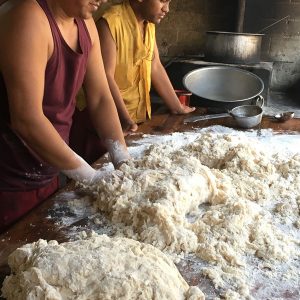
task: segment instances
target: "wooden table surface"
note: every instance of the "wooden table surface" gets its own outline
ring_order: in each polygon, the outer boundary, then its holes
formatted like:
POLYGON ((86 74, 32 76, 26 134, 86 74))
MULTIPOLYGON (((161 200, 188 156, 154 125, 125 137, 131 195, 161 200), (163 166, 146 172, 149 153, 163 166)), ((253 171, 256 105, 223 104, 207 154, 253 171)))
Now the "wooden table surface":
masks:
MULTIPOLYGON (((68 236, 55 223, 51 218, 46 218, 49 214, 49 210, 53 208, 55 200, 59 194, 74 190, 74 184, 71 183, 41 204, 15 224, 6 232, 0 235, 0 284, 10 272, 7 262, 7 258, 10 253, 24 244, 34 242, 41 238, 47 240, 55 239, 60 242, 68 241, 68 236)), ((234 120, 230 117, 219 119, 200 121, 192 123, 184 124, 184 119, 189 116, 202 114, 206 111, 198 108, 195 112, 187 116, 179 115, 172 115, 165 113, 154 115, 152 119, 140 125, 138 133, 126 138, 130 146, 130 141, 139 139, 143 133, 158 134, 166 134, 179 131, 187 131, 197 127, 205 127, 213 125, 220 125, 235 128, 234 120)), ((296 131, 300 132, 300 119, 293 119, 281 124, 269 117, 263 117, 261 125, 261 129, 271 128, 277 131, 296 131)), ((189 284, 197 284, 197 279, 183 274, 189 284)))

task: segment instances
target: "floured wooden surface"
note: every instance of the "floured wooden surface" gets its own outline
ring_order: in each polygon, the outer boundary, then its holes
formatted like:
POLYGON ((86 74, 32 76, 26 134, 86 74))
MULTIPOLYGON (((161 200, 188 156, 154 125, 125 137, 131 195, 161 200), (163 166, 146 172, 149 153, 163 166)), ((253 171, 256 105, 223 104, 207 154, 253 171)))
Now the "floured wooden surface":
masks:
MULTIPOLYGON (((219 126, 200 131, 181 133, 163 136, 146 136, 130 149, 134 161, 106 181, 99 183, 97 187, 83 189, 83 194, 71 192, 60 195, 61 200, 57 199, 55 208, 49 216, 58 222, 70 239, 76 239, 79 232, 92 230, 112 236, 124 236, 148 243, 153 244, 176 261, 179 269, 190 285, 198 285, 206 295, 207 300, 217 297, 228 299, 264 299, 270 298, 289 299, 299 299, 300 283, 299 240, 300 150, 300 135, 277 135, 269 130, 262 130, 262 137, 257 137, 255 130, 245 133, 219 126)), ((104 168, 111 169, 110 164, 104 168)))

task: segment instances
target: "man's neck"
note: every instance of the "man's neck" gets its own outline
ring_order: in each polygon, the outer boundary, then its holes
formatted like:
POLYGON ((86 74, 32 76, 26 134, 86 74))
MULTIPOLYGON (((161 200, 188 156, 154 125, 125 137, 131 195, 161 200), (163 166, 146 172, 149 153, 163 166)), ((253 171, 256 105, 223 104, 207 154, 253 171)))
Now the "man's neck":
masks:
POLYGON ((141 3, 139 1, 133 0, 129 0, 130 5, 136 17, 137 21, 142 28, 144 28, 145 21, 146 21, 143 17, 141 13, 141 3))

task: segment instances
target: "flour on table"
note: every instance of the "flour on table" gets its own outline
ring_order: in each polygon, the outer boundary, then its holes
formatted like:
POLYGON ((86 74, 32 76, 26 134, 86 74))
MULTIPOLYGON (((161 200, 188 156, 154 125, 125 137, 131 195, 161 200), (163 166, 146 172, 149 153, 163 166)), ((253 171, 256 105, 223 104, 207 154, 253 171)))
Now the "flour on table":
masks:
MULTIPOLYGON (((91 187, 87 187, 93 195, 95 207, 107 217, 117 228, 116 235, 123 236, 153 245, 174 258, 194 253, 200 259, 208 263, 207 267, 202 269, 203 274, 211 279, 217 289, 225 291, 223 296, 227 299, 235 299, 233 295, 246 299, 251 298, 250 291, 254 284, 252 275, 248 273, 250 261, 263 266, 268 263, 283 282, 287 274, 297 274, 292 282, 299 291, 299 267, 300 263, 299 238, 299 206, 300 184, 300 154, 292 149, 284 149, 284 142, 279 146, 272 142, 271 136, 275 140, 280 138, 273 135, 271 131, 263 131, 264 138, 256 138, 256 133, 251 134, 205 130, 197 133, 179 133, 162 137, 159 143, 151 142, 151 137, 146 135, 142 155, 136 155, 135 159, 122 166, 121 171, 91 187), (286 266, 283 274, 274 269, 280 264, 286 266)), ((271 277, 271 272, 264 275, 271 277)))
POLYGON ((40 240, 34 243, 25 245, 12 253, 9 258, 9 264, 14 274, 5 279, 2 291, 5 299, 18 300, 31 299, 41 300, 45 299, 54 300, 70 299, 91 300, 110 300, 115 299, 124 300, 145 299, 204 300, 204 294, 196 287, 190 287, 184 280, 171 260, 155 247, 125 238, 110 238, 105 235, 94 235, 85 239, 60 244, 56 241, 50 241, 40 240))

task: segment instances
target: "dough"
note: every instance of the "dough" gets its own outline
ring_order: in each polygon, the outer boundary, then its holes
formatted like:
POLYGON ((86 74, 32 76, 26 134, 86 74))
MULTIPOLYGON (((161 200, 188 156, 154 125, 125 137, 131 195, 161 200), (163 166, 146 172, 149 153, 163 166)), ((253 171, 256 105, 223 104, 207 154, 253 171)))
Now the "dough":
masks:
MULTIPOLYGON (((249 284, 253 278, 248 261, 259 260, 276 264, 285 263, 289 272, 293 272, 294 261, 300 257, 299 240, 294 237, 291 230, 283 232, 280 222, 292 222, 297 226, 299 218, 297 200, 300 194, 300 154, 289 156, 276 154, 271 142, 269 148, 260 143, 260 139, 250 138, 242 133, 238 135, 209 132, 194 134, 194 139, 189 139, 188 133, 174 135, 163 143, 153 143, 147 146, 144 155, 122 166, 121 170, 115 173, 112 177, 102 180, 94 186, 88 187, 93 195, 96 208, 107 216, 117 228, 118 235, 123 236, 151 244, 176 259, 184 253, 196 255, 209 265, 202 273, 207 274, 216 286, 239 293, 242 299, 249 297, 248 293, 251 288, 249 284)), ((272 272, 281 272, 279 268, 272 272)))
POLYGON ((198 160, 192 157, 171 156, 168 152, 173 145, 166 145, 166 149, 161 146, 151 146, 144 158, 122 166, 122 174, 118 171, 117 175, 92 187, 96 200, 95 205, 100 210, 109 213, 109 217, 113 223, 119 224, 120 234, 152 245, 171 254, 185 252, 195 252, 198 246, 197 235, 189 228, 190 223, 187 217, 198 213, 199 205, 212 201, 217 197, 217 189, 215 181, 215 177, 209 168, 205 166, 198 160))
MULTIPOLYGON (((300 154, 277 153, 271 140, 267 140, 268 148, 261 143, 263 136, 258 139, 241 134, 216 133, 209 132, 175 134, 160 143, 148 141, 144 154, 125 165, 110 178, 105 178, 93 186, 84 187, 92 198, 69 202, 76 208, 82 202, 82 208, 86 207, 85 202, 93 203, 95 208, 114 224, 112 232, 120 238, 96 237, 83 241, 59 245, 55 242, 42 241, 23 247, 11 256, 10 264, 15 275, 11 275, 5 282, 5 295, 11 295, 9 299, 25 299, 26 289, 42 297, 29 299, 97 299, 88 294, 94 291, 91 287, 100 287, 101 299, 126 299, 126 292, 134 293, 127 299, 144 299, 137 296, 138 292, 150 293, 150 299, 202 299, 202 293, 196 288, 187 286, 172 263, 158 249, 174 259, 190 253, 188 263, 196 255, 196 272, 200 272, 211 280, 224 299, 251 299, 253 291, 262 291, 264 286, 270 283, 266 292, 255 299, 270 299, 270 290, 274 298, 281 298, 277 290, 295 292, 299 290, 300 248, 299 230, 300 226, 300 154), (51 253, 51 269, 44 258, 47 252, 51 253), (150 244, 157 248, 123 238, 125 237, 150 244), (100 258, 101 266, 91 263, 100 258), (101 296, 105 285, 107 298, 101 296), (66 298, 69 293, 73 293, 74 298, 66 298), (156 288, 150 287, 150 282, 154 282, 156 288), (95 273, 95 265, 100 268, 95 273), (100 248, 96 253, 93 247, 100 248), (45 290, 49 296, 44 298, 45 290), (64 265, 69 266, 64 272, 64 265), (36 281, 37 288, 32 287, 36 281)), ((101 219, 96 219, 95 224, 101 224, 101 219)))
POLYGON ((196 287, 189 287, 180 274, 171 260, 160 251, 152 246, 140 243, 136 241, 124 238, 110 238, 105 235, 95 235, 86 239, 60 244, 56 241, 50 241, 40 240, 34 243, 25 245, 12 253, 9 258, 9 265, 13 273, 5 279, 2 290, 3 296, 9 300, 67 300, 71 299, 90 300, 130 300, 139 299, 174 300, 179 299, 204 300, 204 294, 196 287))

